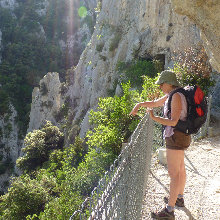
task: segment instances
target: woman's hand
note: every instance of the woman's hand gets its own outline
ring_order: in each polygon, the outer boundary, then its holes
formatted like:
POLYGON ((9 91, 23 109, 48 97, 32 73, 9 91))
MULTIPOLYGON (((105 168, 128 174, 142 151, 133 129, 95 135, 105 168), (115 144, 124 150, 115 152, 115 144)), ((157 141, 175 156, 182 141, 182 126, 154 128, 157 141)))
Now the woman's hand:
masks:
POLYGON ((129 115, 131 115, 135 116, 138 112, 139 107, 140 107, 139 103, 137 104, 136 104, 134 108, 132 110, 129 115))
POLYGON ((154 113, 152 108, 148 108, 146 111, 147 113, 148 111, 151 118, 152 119, 154 119, 155 118, 154 113))

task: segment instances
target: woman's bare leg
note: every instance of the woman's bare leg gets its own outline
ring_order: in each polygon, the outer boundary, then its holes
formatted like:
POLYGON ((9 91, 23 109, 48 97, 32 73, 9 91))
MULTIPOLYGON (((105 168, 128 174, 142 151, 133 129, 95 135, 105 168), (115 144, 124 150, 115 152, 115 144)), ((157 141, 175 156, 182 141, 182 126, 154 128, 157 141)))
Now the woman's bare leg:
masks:
POLYGON ((181 168, 181 164, 184 163, 184 152, 183 150, 179 150, 167 149, 167 158, 168 170, 170 178, 170 192, 169 201, 168 205, 174 207, 176 202, 177 197, 181 190, 183 189, 180 189, 185 186, 185 184, 184 182, 184 186, 180 183, 182 177, 183 178, 185 177, 180 175, 181 168), (181 176, 181 178, 180 177, 181 176))
POLYGON ((186 172, 184 160, 184 156, 183 155, 183 159, 180 166, 180 170, 179 181, 180 181, 179 186, 179 193, 177 193, 183 195, 184 193, 185 186, 186 182, 186 172))

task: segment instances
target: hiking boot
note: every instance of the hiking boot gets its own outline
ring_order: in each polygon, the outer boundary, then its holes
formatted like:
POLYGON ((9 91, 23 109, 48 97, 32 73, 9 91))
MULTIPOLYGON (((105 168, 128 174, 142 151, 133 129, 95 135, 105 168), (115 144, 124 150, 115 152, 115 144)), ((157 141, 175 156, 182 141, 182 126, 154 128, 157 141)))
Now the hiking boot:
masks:
MULTIPOLYGON (((175 205, 175 206, 180 207, 184 207, 184 199, 182 198, 177 198, 175 205)), ((167 205, 168 203, 168 198, 166 197, 164 197, 164 201, 167 205)))
POLYGON ((168 212, 167 208, 164 208, 163 210, 157 213, 153 213, 152 211, 151 216, 151 217, 155 219, 166 220, 175 220, 174 211, 170 212, 168 212))

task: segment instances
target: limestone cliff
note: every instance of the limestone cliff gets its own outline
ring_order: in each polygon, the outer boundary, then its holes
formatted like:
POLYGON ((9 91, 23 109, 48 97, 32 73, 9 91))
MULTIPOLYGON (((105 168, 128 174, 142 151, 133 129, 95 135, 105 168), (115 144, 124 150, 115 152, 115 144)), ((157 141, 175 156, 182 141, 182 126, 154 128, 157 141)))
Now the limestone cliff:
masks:
MULTIPOLYGON (((103 0, 101 10, 97 20, 94 33, 90 42, 83 53, 76 69, 72 70, 70 80, 71 78, 68 94, 73 103, 72 107, 76 113, 74 119, 81 117, 82 113, 96 106, 98 98, 107 95, 107 89, 111 88, 116 77, 117 79, 116 66, 119 61, 131 60, 136 57, 147 58, 157 56, 164 57, 166 68, 172 64, 171 57, 175 51, 190 47, 195 47, 200 41, 200 32, 196 25, 189 20, 186 16, 179 15, 174 12, 170 0, 157 0, 153 1, 147 0, 103 0)), ((88 126, 88 116, 82 123, 81 129, 86 130, 84 126, 88 126)))
POLYGON ((172 0, 173 6, 176 12, 183 15, 187 15, 191 20, 197 24, 201 31, 201 37, 203 41, 208 53, 210 57, 210 61, 213 67, 219 72, 220 72, 220 12, 219 14, 220 8, 220 1, 218 0, 172 0))
POLYGON ((8 8, 13 10, 17 5, 17 1, 15 0, 1 0, 0 2, 0 6, 4 8, 8 8))
POLYGON ((22 144, 22 140, 19 139, 18 134, 18 126, 16 122, 16 119, 17 113, 13 106, 11 104, 10 106, 10 113, 5 114, 0 116, 0 192, 5 191, 7 188, 9 184, 9 178, 14 172, 14 166, 19 155, 22 144))
MULTIPOLYGON (((1 45, 2 37, 2 33, 0 29, 0 51, 2 46, 1 45)), ((1 62, 2 57, 0 53, 0 64, 1 62)))
POLYGON ((44 76, 44 78, 40 80, 40 87, 35 87, 32 94, 32 101, 29 127, 27 132, 29 132, 39 128, 43 125, 44 125, 45 120, 50 120, 53 124, 57 125, 57 121, 55 118, 57 113, 58 113, 64 102, 63 99, 61 92, 61 83, 59 79, 59 74, 57 73, 46 73, 48 74, 44 76))

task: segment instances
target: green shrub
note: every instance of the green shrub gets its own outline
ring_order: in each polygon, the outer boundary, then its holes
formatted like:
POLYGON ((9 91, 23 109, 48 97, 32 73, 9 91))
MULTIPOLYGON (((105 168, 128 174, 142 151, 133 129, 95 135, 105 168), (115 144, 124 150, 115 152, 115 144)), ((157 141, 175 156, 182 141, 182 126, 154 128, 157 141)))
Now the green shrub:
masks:
MULTIPOLYGON (((67 148, 63 149, 57 149, 50 153, 49 160, 43 163, 43 169, 36 170, 32 169, 33 172, 29 172, 29 173, 13 179, 11 187, 8 192, 1 199, 0 211, 2 214, 3 219, 44 219, 66 219, 70 217, 74 210, 79 209, 79 208, 84 198, 80 194, 83 190, 77 192, 72 183, 72 177, 75 176, 83 175, 86 173, 75 173, 77 165, 81 163, 84 156, 87 151, 85 146, 83 144, 83 140, 77 137, 74 144, 67 148)), ((39 140, 45 139, 45 134, 43 134, 43 139, 40 135, 39 140)), ((49 134, 53 137, 53 131, 49 134)), ((45 133, 41 131, 39 134, 45 133)), ((90 169, 90 164, 87 165, 90 169)), ((75 185, 80 185, 79 182, 75 185)), ((39 144, 35 142, 37 146, 39 144)), ((29 165, 33 167, 33 164, 29 165)), ((89 176, 91 170, 88 173, 89 176)))
POLYGON ((9 112, 9 98, 7 92, 1 89, 0 90, 0 116, 3 116, 4 114, 9 112))
POLYGON ((122 33, 120 32, 115 32, 115 35, 114 36, 111 40, 109 48, 109 51, 113 51, 117 48, 118 48, 119 43, 121 39, 122 33))
POLYGON ((65 177, 65 170, 73 169, 78 167, 79 163, 81 163, 84 157, 88 150, 84 143, 84 140, 77 136, 74 143, 62 150, 54 150, 50 155, 49 161, 48 162, 44 164, 44 166, 47 170, 50 173, 54 173, 59 181, 59 180, 63 180, 65 177))
POLYGON ((141 98, 142 96, 143 100, 148 101, 157 99, 163 96, 164 95, 158 85, 155 84, 155 83, 159 77, 159 74, 158 75, 158 76, 153 78, 152 78, 148 76, 144 76, 143 79, 144 82, 143 83, 142 89, 143 88, 141 95, 141 98))
POLYGON ((47 204, 46 204, 44 212, 41 213, 37 219, 46 220, 50 219, 57 220, 55 219, 64 220, 69 219, 72 214, 73 214, 74 210, 78 210, 83 201, 82 196, 77 193, 78 192, 72 192, 71 190, 67 190, 67 189, 63 191, 59 198, 56 198, 51 201, 47 204))
POLYGON ((96 45, 96 49, 99 53, 100 52, 103 50, 104 44, 103 42, 100 43, 96 45))
POLYGON ((7 158, 5 161, 1 161, 0 164, 0 175, 4 174, 8 169, 10 172, 11 172, 14 166, 14 163, 13 163, 11 158, 7 158))
POLYGON ((132 123, 136 123, 136 120, 132 121, 129 115, 130 112, 133 107, 135 102, 138 98, 139 94, 135 91, 130 89, 130 83, 122 84, 123 90, 124 95, 120 97, 114 96, 115 97, 99 98, 98 111, 90 111, 90 123, 94 126, 93 130, 88 132, 87 136, 88 140, 88 145, 92 147, 97 147, 107 152, 113 152, 116 156, 120 151, 121 145, 123 141, 127 141, 133 131, 134 130, 130 130, 130 126, 132 123))
POLYGON ((44 207, 46 203, 50 200, 49 188, 45 188, 42 184, 42 182, 32 179, 27 175, 16 178, 14 178, 12 184, 7 193, 0 198, 1 202, 0 205, 0 212, 2 213, 3 219, 7 220, 11 220, 24 219, 27 215, 38 214, 45 209, 44 208, 44 207))
POLYGON ((69 147, 65 149, 64 154, 65 152, 64 161, 65 159, 65 164, 69 166, 70 167, 78 167, 78 166, 83 159, 88 150, 87 151, 87 147, 84 143, 84 140, 77 136, 75 139, 74 144, 70 144, 70 146, 69 147))
POLYGON ((212 68, 208 61, 208 57, 204 49, 202 47, 198 49, 188 48, 184 50, 185 51, 179 53, 173 58, 175 62, 174 68, 173 69, 176 73, 179 80, 182 85, 182 86, 189 85, 198 85, 202 88, 206 95, 208 94, 210 86, 211 88, 215 83, 211 76, 212 70, 212 68))
POLYGON ((79 193, 84 196, 84 197, 89 195, 91 193, 95 186, 97 186, 98 182, 112 163, 114 162, 115 156, 112 152, 106 153, 104 152, 100 149, 90 149, 88 153, 85 157, 83 162, 81 162, 77 168, 73 173, 68 172, 70 173, 67 175, 68 184, 70 188, 71 187, 72 191, 75 191, 79 193))
POLYGON ((41 82, 40 85, 40 92, 42 96, 47 95, 48 94, 48 90, 46 85, 45 82, 41 82))
POLYGON ((40 130, 35 130, 32 132, 28 133, 26 137, 25 138, 24 143, 25 147, 22 149, 25 154, 24 156, 17 159, 17 166, 24 171, 30 172, 30 171, 34 170, 45 162, 48 161, 50 153, 54 150, 57 149, 62 149, 63 145, 64 136, 63 135, 56 126, 52 126, 51 122, 47 121, 47 122, 44 127, 40 130))
MULTIPOLYGON (((63 140, 63 136, 57 127, 53 126, 49 122, 41 129, 28 134, 25 139, 25 146, 24 151, 26 155, 16 162, 22 170, 29 173, 20 179, 15 179, 12 183, 12 189, 2 199, 2 204, 0 210, 7 220, 10 215, 12 220, 16 218, 12 216, 21 216, 30 220, 45 219, 68 219, 75 211, 79 209, 82 202, 91 192, 98 183, 120 152, 122 143, 127 141, 139 122, 139 118, 131 118, 129 114, 135 103, 141 101, 150 94, 152 95, 158 88, 154 87, 148 88, 148 86, 154 83, 153 79, 145 76, 142 94, 135 90, 132 90, 130 82, 126 83, 122 83, 123 93, 120 97, 116 96, 112 97, 100 98, 97 111, 90 111, 90 119, 93 129, 87 133, 86 145, 80 137, 76 137, 74 143, 63 149, 58 143, 63 140), (33 197, 32 202, 30 202, 31 206, 23 207, 24 203, 19 196, 23 196, 24 192, 28 192, 23 197, 28 203, 29 199, 33 197), (12 198, 13 193, 15 200, 9 202, 8 198, 12 198), (38 188, 40 192, 41 199, 38 199, 38 188), (15 202, 21 202, 20 206, 15 202), (18 188, 17 182, 21 183, 18 188)), ((142 117, 144 111, 139 113, 142 117)))
POLYGON ((120 75, 121 80, 122 82, 126 82, 130 81, 131 83, 131 87, 136 88, 140 90, 142 90, 142 86, 144 82, 143 76, 148 76, 152 78, 156 77, 158 72, 160 72, 161 68, 157 61, 137 60, 131 60, 133 61, 125 62, 119 62, 117 66, 117 71, 120 75))
POLYGON ((54 116, 56 120, 56 121, 60 121, 66 117, 67 115, 68 117, 68 112, 70 108, 69 102, 65 102, 61 107, 58 112, 55 113, 54 116))

